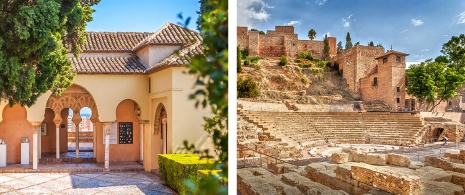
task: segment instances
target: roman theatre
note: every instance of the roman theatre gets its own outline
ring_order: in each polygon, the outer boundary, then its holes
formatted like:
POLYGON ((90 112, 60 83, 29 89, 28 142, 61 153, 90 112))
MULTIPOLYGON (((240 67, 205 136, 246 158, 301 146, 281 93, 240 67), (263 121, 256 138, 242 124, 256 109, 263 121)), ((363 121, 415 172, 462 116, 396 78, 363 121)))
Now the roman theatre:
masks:
MULTIPOLYGON (((465 117, 462 111, 464 100, 462 95, 437 107, 433 112, 420 112, 418 102, 405 93, 405 58, 408 54, 379 47, 357 45, 336 54, 334 49, 330 56, 332 65, 339 64, 338 70, 327 66, 324 72, 318 74, 299 64, 303 59, 296 58, 298 52, 311 52, 317 56, 322 54, 322 41, 301 41, 293 31, 293 27, 287 26, 262 34, 255 31, 249 31, 244 27, 238 27, 238 45, 241 50, 248 49, 249 54, 261 57, 255 67, 243 65, 239 78, 249 77, 255 81, 260 91, 260 95, 254 98, 239 98, 237 102, 237 185, 239 194, 426 194, 464 194, 465 184, 465 146, 464 142, 465 117), (336 94, 341 88, 356 95, 352 100, 342 100, 344 95, 336 94), (278 65, 280 55, 288 57, 289 64, 282 67, 278 65), (343 76, 335 76, 335 71, 344 72, 343 76), (301 79, 302 75, 309 79, 301 79)), ((335 47, 335 40, 329 42, 331 47, 335 47)))
POLYGON ((158 154, 182 152, 182 141, 187 140, 201 148, 207 147, 207 134, 203 129, 203 117, 211 113, 208 109, 195 108, 195 102, 188 99, 189 94, 194 92, 195 77, 186 73, 190 57, 188 54, 202 54, 201 44, 202 39, 199 33, 168 22, 167 24, 155 32, 88 32, 86 45, 82 47, 83 51, 78 58, 69 53, 69 57, 76 73, 73 84, 60 96, 53 95, 50 91, 40 96, 32 107, 24 107, 17 105, 9 106, 6 101, 0 103, 0 139, 4 142, 0 146, 0 159, 7 162, 0 162, 0 166, 8 167, 19 163, 32 165, 32 169, 37 169, 46 163, 72 162, 76 163, 95 162, 105 164, 105 169, 109 168, 113 162, 141 162, 146 172, 158 168, 158 154), (87 109, 91 115, 82 116, 82 109, 87 109))

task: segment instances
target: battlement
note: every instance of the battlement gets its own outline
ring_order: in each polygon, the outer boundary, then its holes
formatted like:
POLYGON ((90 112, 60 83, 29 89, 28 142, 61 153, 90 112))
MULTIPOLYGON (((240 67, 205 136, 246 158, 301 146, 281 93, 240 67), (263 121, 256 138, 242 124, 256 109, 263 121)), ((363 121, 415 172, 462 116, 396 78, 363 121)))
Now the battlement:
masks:
MULTIPOLYGON (((260 34, 256 31, 248 31, 247 27, 237 27, 238 46, 242 49, 249 49, 249 55, 264 57, 279 57, 283 55, 289 57, 297 57, 298 52, 309 52, 313 54, 313 56, 320 59, 324 57, 324 45, 323 41, 313 40, 299 40, 293 26, 275 26, 275 30, 267 30, 265 34, 260 34)), ((330 57, 335 56, 336 54, 336 37, 328 37, 330 49, 330 57)))

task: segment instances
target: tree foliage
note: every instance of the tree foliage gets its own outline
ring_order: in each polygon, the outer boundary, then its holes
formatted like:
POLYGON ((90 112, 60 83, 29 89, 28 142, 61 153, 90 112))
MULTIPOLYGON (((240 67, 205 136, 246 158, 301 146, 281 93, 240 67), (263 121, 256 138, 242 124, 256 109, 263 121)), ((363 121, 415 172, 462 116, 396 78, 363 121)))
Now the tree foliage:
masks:
POLYGON ((70 60, 67 58, 67 54, 70 49, 76 57, 82 51, 80 46, 86 43, 85 29, 87 22, 92 20, 92 13, 95 11, 90 7, 100 2, 100 0, 75 0, 65 1, 37 0, 33 1, 17 0, 0 1, 0 54, 0 99, 8 101, 10 105, 17 104, 32 106, 40 95, 51 89, 57 96, 72 84, 74 76, 70 60))
POLYGON ((325 60, 330 57, 330 48, 328 39, 327 35, 325 35, 324 42, 324 56, 325 56, 324 58, 325 60))
POLYGON ((261 34, 265 34, 265 32, 257 29, 250 29, 250 31, 258 31, 260 35, 261 34))
POLYGON ((340 52, 341 54, 344 49, 342 45, 342 41, 339 41, 337 45, 337 51, 338 55, 340 52))
POLYGON ((373 46, 374 47, 375 46, 373 41, 370 41, 368 45, 369 46, 373 46))
POLYGON ((431 111, 442 102, 447 101, 459 94, 455 91, 462 86, 465 81, 465 37, 463 34, 458 37, 454 37, 448 42, 443 45, 443 49, 441 51, 445 56, 438 56, 434 61, 430 59, 420 64, 411 66, 409 70, 406 72, 407 80, 407 93, 415 96, 422 105, 421 108, 424 111, 431 111))
POLYGON ((348 31, 346 37, 346 42, 345 49, 349 49, 353 47, 353 45, 351 39, 350 34, 348 31))
MULTIPOLYGON (((210 10, 202 12, 200 16, 202 19, 199 26, 200 32, 203 39, 202 45, 204 49, 203 55, 197 55, 192 58, 190 64, 188 65, 189 73, 196 76, 196 81, 195 85, 199 88, 195 93, 190 95, 190 99, 196 100, 196 106, 209 107, 213 115, 212 117, 204 117, 205 122, 204 127, 211 137, 215 146, 216 158, 214 165, 221 168, 220 176, 226 181, 228 177, 228 133, 227 129, 228 109, 227 95, 228 89, 228 1, 214 0, 208 1, 200 1, 201 6, 210 6, 210 10)), ((218 179, 210 174, 208 177, 198 178, 197 182, 193 181, 185 181, 193 194, 227 194, 227 188, 221 185, 218 179)), ((191 151, 195 151, 195 146, 185 141, 184 146, 191 151)), ((203 157, 212 157, 209 150, 203 150, 203 157)), ((189 21, 186 21, 185 26, 186 28, 189 21)))
POLYGON ((309 39, 312 40, 315 38, 317 33, 316 32, 314 29, 310 29, 312 30, 309 30, 308 35, 309 39))
POLYGON ((237 87, 237 93, 239 98, 254 98, 259 96, 260 94, 258 87, 258 86, 253 79, 254 78, 248 77, 244 79, 240 77, 239 76, 237 87))
POLYGON ((241 51, 239 46, 237 46, 237 73, 241 73, 242 71, 242 64, 241 59, 242 61, 242 56, 241 51))

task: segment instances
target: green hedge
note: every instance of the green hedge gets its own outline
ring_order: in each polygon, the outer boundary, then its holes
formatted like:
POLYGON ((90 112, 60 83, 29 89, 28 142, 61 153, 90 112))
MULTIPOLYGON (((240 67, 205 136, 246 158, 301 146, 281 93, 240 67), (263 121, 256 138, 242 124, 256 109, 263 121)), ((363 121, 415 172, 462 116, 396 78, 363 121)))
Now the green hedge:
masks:
POLYGON ((160 154, 158 159, 159 165, 159 170, 161 179, 165 181, 170 187, 174 189, 180 194, 186 194, 188 189, 184 186, 183 181, 184 179, 188 179, 192 176, 196 176, 199 170, 208 169, 208 164, 215 162, 212 160, 202 159, 198 156, 193 154, 160 154))

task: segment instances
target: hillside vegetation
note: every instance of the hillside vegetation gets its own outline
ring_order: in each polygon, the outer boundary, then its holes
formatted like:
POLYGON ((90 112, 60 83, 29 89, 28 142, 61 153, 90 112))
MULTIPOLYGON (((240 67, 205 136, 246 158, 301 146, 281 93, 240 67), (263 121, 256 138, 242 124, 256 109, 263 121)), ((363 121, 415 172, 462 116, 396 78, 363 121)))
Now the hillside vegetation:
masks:
MULTIPOLYGON (((256 99, 263 100, 285 100, 303 104, 333 104, 344 103, 354 100, 354 96, 345 90, 346 86, 340 72, 331 67, 329 62, 313 59, 310 54, 300 53, 298 59, 286 58, 286 65, 283 65, 283 57, 279 58, 267 58, 263 59, 258 57, 248 57, 242 60, 242 71, 238 75, 238 80, 245 80, 252 77, 258 87, 260 93, 256 99)), ((239 89, 242 84, 238 84, 239 89)))

